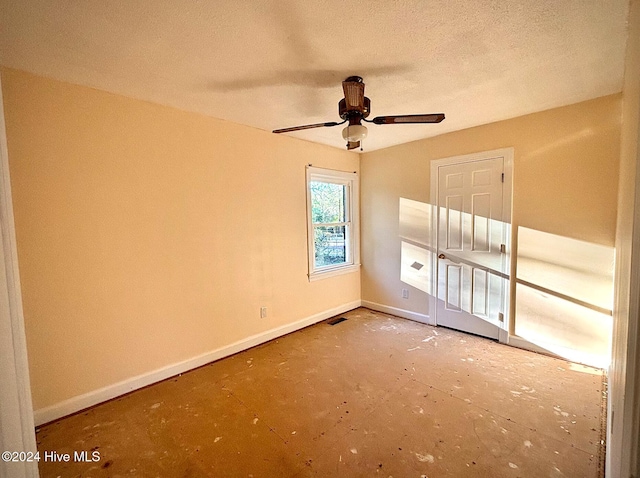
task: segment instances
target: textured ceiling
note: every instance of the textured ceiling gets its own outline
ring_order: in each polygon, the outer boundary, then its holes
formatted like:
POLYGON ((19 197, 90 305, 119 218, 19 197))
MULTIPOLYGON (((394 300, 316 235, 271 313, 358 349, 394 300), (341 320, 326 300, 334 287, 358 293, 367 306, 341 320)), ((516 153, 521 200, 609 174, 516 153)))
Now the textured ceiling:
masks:
MULTIPOLYGON (((363 76, 372 105, 372 116, 444 112, 447 119, 438 125, 369 125, 369 135, 363 146, 368 151, 618 92, 622 85, 628 0, 266 0, 262 1, 216 0, 0 0, 0 64, 7 66, 268 130, 303 124, 338 120, 337 103, 342 97, 341 81, 349 75, 363 76)), ((294 137, 344 148, 340 126, 289 133, 294 137)))

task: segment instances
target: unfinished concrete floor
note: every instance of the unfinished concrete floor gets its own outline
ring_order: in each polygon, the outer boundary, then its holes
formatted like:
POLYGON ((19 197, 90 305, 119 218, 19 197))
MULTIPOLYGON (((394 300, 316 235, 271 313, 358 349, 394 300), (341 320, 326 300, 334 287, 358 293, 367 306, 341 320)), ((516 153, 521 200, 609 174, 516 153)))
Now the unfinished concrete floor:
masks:
POLYGON ((599 473, 603 372, 446 329, 436 328, 360 308, 340 316, 349 319, 331 327, 325 322, 47 425, 37 431, 38 450, 72 454, 76 451, 99 451, 100 461, 93 463, 39 463, 42 477, 301 477, 507 477, 597 477, 599 473))

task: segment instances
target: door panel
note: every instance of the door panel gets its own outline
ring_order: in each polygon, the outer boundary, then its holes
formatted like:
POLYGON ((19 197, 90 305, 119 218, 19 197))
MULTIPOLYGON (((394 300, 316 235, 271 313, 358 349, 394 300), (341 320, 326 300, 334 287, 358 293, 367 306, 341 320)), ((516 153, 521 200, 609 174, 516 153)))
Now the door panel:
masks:
POLYGON ((449 264, 446 264, 446 289, 447 287, 445 306, 447 310, 461 311, 462 307, 461 299, 462 277, 462 271, 461 267, 449 264))
POLYGON ((502 184, 503 158, 485 160, 438 167, 438 235, 437 239, 438 255, 438 286, 436 316, 437 324, 497 339, 499 335, 501 306, 504 292, 503 263, 501 244, 503 240, 502 205, 502 184))
POLYGON ((471 250, 479 252, 490 252, 491 237, 490 236, 490 224, 489 219, 491 216, 491 195, 486 193, 472 195, 471 199, 472 203, 472 237, 471 250))
POLYGON ((446 239, 447 249, 452 250, 461 251, 463 243, 463 225, 462 221, 463 217, 461 212, 463 207, 463 200, 462 196, 448 196, 446 199, 446 219, 447 223, 446 234, 446 239))
POLYGON ((488 278, 488 273, 484 270, 475 268, 473 271, 472 292, 472 304, 471 313, 479 317, 484 318, 488 318, 488 307, 489 303, 488 296, 489 289, 488 278))

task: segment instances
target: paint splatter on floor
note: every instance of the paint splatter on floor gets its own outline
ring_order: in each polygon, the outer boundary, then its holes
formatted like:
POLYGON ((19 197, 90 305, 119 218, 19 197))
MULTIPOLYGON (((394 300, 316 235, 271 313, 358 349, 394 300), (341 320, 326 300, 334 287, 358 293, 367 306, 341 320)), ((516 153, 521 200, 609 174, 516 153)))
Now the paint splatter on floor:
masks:
POLYGON ((432 463, 435 461, 433 455, 429 454, 425 454, 415 453, 416 458, 421 462, 432 463))

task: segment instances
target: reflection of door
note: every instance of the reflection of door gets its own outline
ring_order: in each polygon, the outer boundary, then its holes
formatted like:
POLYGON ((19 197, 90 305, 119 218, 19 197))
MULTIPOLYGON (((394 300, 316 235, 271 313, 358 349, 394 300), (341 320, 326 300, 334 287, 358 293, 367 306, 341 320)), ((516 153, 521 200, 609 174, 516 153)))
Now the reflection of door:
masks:
POLYGON ((445 326, 471 333, 497 339, 503 318, 502 310, 505 283, 504 276, 504 225, 502 221, 503 193, 503 157, 439 166, 438 171, 437 222, 437 291, 436 324, 445 326))

